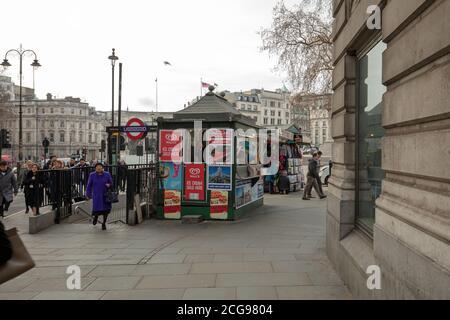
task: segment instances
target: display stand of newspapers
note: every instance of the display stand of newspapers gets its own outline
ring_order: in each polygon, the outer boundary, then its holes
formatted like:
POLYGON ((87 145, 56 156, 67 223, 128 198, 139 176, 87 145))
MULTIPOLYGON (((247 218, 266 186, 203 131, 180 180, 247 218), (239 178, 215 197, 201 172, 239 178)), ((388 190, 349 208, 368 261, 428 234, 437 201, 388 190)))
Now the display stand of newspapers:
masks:
POLYGON ((304 182, 304 176, 302 168, 302 159, 300 158, 291 158, 287 159, 288 164, 287 167, 288 177, 290 181, 290 192, 297 192, 301 190, 303 186, 304 182))

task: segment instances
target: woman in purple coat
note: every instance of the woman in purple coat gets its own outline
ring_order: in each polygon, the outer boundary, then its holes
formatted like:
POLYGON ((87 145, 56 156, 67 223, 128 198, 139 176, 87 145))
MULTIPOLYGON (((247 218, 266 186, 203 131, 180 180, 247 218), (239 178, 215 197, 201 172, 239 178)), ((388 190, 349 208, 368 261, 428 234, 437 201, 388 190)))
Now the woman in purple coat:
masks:
POLYGON ((94 218, 93 220, 93 224, 96 225, 98 221, 98 216, 103 214, 102 230, 106 230, 106 222, 108 214, 111 212, 111 203, 108 201, 107 196, 108 189, 112 187, 113 183, 112 178, 109 172, 105 172, 103 164, 97 163, 95 167, 95 172, 91 173, 89 177, 86 192, 86 198, 93 200, 92 214, 94 218))

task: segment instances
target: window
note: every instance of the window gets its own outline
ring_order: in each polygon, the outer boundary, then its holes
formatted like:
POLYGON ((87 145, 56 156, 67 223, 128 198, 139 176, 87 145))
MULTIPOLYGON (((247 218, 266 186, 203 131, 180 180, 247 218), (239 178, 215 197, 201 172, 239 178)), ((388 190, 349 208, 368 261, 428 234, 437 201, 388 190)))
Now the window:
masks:
POLYGON ((65 123, 66 122, 62 121, 60 123, 60 128, 64 128, 65 127, 65 123))
POLYGON ((327 139, 327 130, 328 129, 324 128, 322 130, 322 141, 326 141, 327 139))
POLYGON ((267 105, 267 100, 264 100, 264 106, 267 107, 268 103, 267 105))
POLYGON ((272 118, 270 120, 271 125, 275 125, 275 120, 276 119, 272 118))
POLYGON ((91 143, 92 143, 92 134, 89 134, 88 138, 88 142, 91 143))
POLYGON ((54 121, 52 120, 50 120, 50 128, 54 128, 54 121))
POLYGON ((266 110, 268 109, 264 110, 264 115, 267 116, 268 114, 268 110, 266 110))
POLYGON ((251 111, 252 110, 252 106, 250 105, 248 105, 247 108, 248 111, 251 111))
POLYGON ((382 54, 387 45, 380 41, 377 45, 373 47, 370 51, 358 60, 358 72, 359 76, 358 83, 359 93, 358 97, 357 120, 357 163, 358 167, 357 171, 357 206, 356 223, 357 227, 369 234, 372 234, 375 220, 375 202, 381 193, 382 180, 386 177, 382 167, 382 153, 381 142, 385 132, 382 126, 382 98, 387 88, 382 83, 382 54))
POLYGON ((64 112, 64 108, 62 108, 60 109, 62 114, 64 114, 65 110, 64 112))
POLYGON ((50 133, 49 136, 49 140, 50 142, 54 142, 54 133, 50 133))
POLYGON ((74 110, 72 107, 71 112, 72 116, 73 115, 75 111, 74 110))
POLYGON ((97 143, 98 141, 98 134, 96 134, 94 135, 94 139, 93 143, 97 143))
POLYGON ((285 114, 286 118, 289 118, 290 115, 289 112, 286 112, 285 114))
POLYGON ((28 108, 27 111, 27 113, 31 113, 31 108, 28 108))
POLYGON ((26 142, 29 143, 31 142, 31 133, 27 132, 26 135, 26 142))
POLYGON ((52 115, 54 111, 53 108, 50 108, 50 112, 52 115))
POLYGON ((79 124, 79 129, 82 129, 83 127, 81 121, 79 124))
POLYGON ((47 109, 43 108, 42 109, 42 114, 45 114, 46 111, 45 110, 47 109))
POLYGON ((275 116, 275 112, 273 109, 271 112, 271 116, 274 117, 275 116))
POLYGON ((82 109, 80 109, 80 115, 82 115, 82 109))
POLYGON ((88 126, 90 131, 91 129, 92 131, 92 124, 90 122, 88 126))
POLYGON ((257 111, 258 109, 256 105, 254 105, 253 108, 254 111, 257 111))
POLYGON ((64 143, 65 141, 65 133, 64 132, 60 132, 60 142, 64 143))
POLYGON ((43 130, 41 133, 41 140, 42 142, 45 138, 45 133, 43 130))
POLYGON ((268 118, 264 118, 263 121, 263 122, 266 126, 268 123, 268 118))
POLYGON ((281 102, 278 102, 278 108, 281 108, 281 102))
POLYGON ((31 126, 31 122, 32 121, 28 120, 26 122, 26 128, 30 128, 31 126))
POLYGON ((273 107, 271 108, 275 107, 275 102, 274 101, 270 101, 270 107, 273 107))
POLYGON ((322 127, 326 127, 325 128, 327 127, 327 123, 325 120, 322 125, 322 127))
POLYGON ((278 111, 278 117, 281 117, 282 112, 280 111, 278 111))
POLYGON ((278 125, 281 125, 282 123, 282 119, 278 119, 277 122, 278 125))
POLYGON ((315 144, 318 145, 320 144, 319 131, 320 130, 316 128, 315 131, 315 144))
POLYGON ((83 133, 80 132, 79 135, 79 142, 82 143, 83 141, 83 133))

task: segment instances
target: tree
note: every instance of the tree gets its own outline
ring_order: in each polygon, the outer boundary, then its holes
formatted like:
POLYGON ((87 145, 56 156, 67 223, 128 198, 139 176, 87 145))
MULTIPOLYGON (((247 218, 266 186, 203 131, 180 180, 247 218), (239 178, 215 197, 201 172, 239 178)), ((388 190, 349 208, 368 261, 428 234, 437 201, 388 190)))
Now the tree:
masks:
POLYGON ((331 0, 300 0, 300 4, 288 8, 282 0, 273 8, 273 21, 271 27, 260 31, 262 42, 261 51, 269 51, 269 54, 278 56, 276 70, 283 70, 287 72, 289 80, 295 91, 304 94, 315 94, 330 93, 332 85, 333 56, 332 51, 332 27, 331 0))

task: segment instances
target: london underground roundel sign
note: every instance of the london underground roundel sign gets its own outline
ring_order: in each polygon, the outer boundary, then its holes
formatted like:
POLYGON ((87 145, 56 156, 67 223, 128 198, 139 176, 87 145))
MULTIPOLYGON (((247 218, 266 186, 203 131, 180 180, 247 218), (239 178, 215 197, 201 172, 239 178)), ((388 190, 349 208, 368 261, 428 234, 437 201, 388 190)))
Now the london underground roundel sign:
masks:
POLYGON ((134 141, 137 141, 143 138, 147 132, 147 127, 143 121, 137 118, 133 118, 128 121, 126 126, 124 130, 129 138, 134 141))

